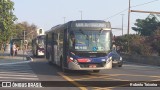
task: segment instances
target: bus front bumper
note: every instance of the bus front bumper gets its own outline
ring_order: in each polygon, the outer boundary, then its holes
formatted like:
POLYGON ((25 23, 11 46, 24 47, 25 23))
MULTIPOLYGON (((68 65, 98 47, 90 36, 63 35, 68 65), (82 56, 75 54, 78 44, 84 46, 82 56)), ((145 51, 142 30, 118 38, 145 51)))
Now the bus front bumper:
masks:
POLYGON ((105 64, 104 67, 82 67, 84 68, 80 67, 81 66, 74 63, 75 62, 71 62, 68 64, 68 68, 71 70, 99 70, 108 69, 112 69, 112 60, 111 60, 105 64))

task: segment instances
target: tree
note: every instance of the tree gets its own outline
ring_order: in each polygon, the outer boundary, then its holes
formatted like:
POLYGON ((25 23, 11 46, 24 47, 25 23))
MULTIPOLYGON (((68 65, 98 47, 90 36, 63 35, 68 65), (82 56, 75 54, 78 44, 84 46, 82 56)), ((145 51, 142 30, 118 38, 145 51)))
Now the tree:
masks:
POLYGON ((145 36, 149 36, 153 34, 153 33, 157 28, 159 24, 159 23, 156 18, 157 17, 148 17, 145 19, 137 19, 135 24, 133 24, 137 27, 132 27, 133 30, 137 32, 138 32, 138 34, 145 36))
POLYGON ((25 32, 25 37, 30 43, 31 41, 31 40, 37 36, 37 33, 36 29, 37 31, 37 27, 35 24, 31 24, 31 25, 27 23, 29 22, 22 22, 20 23, 15 24, 15 31, 14 29, 15 34, 14 38, 17 38, 21 39, 19 38, 23 39, 24 37, 24 30, 25 32))
POLYGON ((16 17, 13 13, 14 7, 13 8, 14 4, 11 0, 0 0, 0 45, 3 43, 7 43, 5 42, 9 41, 10 38, 13 33, 12 33, 14 22, 17 18, 16 17))
POLYGON ((153 34, 151 37, 152 46, 155 51, 158 52, 159 57, 160 55, 160 27, 158 27, 158 28, 153 34))

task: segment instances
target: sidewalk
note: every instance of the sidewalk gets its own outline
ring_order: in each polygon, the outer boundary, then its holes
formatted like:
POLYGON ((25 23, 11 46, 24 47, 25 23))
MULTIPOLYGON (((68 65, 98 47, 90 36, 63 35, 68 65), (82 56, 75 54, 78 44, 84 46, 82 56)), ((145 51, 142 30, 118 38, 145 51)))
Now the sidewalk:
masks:
POLYGON ((19 51, 18 50, 18 55, 16 56, 11 56, 9 51, 5 51, 4 53, 0 52, 0 64, 10 63, 14 63, 24 61, 26 61, 26 56, 27 58, 28 54, 27 52, 19 51))

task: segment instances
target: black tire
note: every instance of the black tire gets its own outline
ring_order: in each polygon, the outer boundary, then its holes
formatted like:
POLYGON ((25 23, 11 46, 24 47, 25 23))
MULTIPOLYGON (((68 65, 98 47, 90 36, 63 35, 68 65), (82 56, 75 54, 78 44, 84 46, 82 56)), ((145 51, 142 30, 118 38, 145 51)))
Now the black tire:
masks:
POLYGON ((99 70, 93 70, 94 73, 99 73, 101 71, 99 70))
POLYGON ((122 67, 122 63, 121 65, 118 65, 118 67, 122 67))
POLYGON ((38 50, 36 50, 36 53, 35 57, 38 57, 38 50))

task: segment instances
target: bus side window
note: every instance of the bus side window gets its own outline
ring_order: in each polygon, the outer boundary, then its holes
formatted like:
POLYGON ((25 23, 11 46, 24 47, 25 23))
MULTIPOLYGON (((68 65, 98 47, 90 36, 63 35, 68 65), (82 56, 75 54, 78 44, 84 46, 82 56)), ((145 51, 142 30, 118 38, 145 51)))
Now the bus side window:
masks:
POLYGON ((71 44, 69 44, 71 48, 75 46, 75 35, 72 33, 70 33, 70 37, 69 42, 71 44))
POLYGON ((54 33, 53 34, 53 39, 54 45, 57 45, 58 43, 58 34, 54 33))

